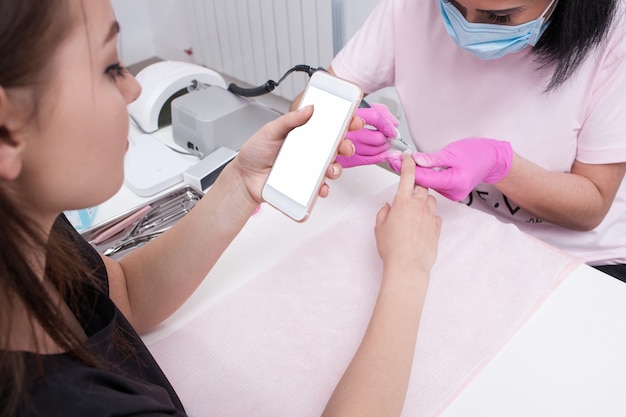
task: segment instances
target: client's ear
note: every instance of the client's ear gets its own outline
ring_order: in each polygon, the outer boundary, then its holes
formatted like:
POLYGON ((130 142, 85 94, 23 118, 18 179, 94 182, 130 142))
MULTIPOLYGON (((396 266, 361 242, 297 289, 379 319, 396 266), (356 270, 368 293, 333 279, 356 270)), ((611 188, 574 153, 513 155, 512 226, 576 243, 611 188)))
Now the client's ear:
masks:
POLYGON ((15 126, 17 126, 16 120, 12 119, 11 103, 5 89, 0 86, 0 179, 11 180, 15 179, 20 173, 22 165, 22 151, 24 147, 23 141, 16 133, 15 126))

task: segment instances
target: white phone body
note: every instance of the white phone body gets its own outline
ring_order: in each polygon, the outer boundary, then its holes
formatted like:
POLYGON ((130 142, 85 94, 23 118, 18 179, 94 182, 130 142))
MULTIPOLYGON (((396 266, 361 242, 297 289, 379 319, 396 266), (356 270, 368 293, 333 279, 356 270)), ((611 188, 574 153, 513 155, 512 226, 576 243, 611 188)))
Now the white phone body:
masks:
POLYGON ((352 117, 360 103, 363 94, 360 87, 322 71, 317 71, 312 76, 303 95, 299 108, 312 104, 314 108, 313 114, 307 123, 291 131, 287 136, 278 154, 262 192, 265 201, 296 221, 303 221, 307 219, 318 196, 319 190, 324 180, 326 170, 336 156, 336 152, 347 130, 352 117))

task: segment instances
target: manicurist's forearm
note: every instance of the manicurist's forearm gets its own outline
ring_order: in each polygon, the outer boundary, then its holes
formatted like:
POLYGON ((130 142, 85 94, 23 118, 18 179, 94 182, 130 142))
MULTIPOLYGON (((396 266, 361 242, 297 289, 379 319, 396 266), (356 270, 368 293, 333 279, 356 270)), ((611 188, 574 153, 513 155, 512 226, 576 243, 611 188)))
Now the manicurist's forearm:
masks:
POLYGON ((531 213, 544 220, 572 230, 590 230, 599 224, 606 214, 613 200, 615 193, 623 175, 624 168, 621 164, 615 165, 584 166, 580 164, 575 165, 572 173, 550 172, 515 154, 512 166, 507 177, 496 184, 497 188, 511 200, 531 213))

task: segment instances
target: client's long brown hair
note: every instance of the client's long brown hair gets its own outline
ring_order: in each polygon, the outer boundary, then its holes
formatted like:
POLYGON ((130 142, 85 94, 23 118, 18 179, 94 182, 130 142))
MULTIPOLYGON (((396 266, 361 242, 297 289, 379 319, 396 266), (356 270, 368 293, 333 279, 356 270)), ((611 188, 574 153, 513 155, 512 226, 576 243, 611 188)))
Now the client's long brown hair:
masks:
MULTIPOLYGON (((11 352, 8 347, 11 334, 14 330, 12 320, 16 307, 25 308, 32 322, 38 322, 45 331, 59 346, 84 363, 96 366, 97 361, 82 344, 79 337, 61 317, 57 306, 49 299, 38 275, 29 261, 35 253, 46 257, 46 277, 67 300, 76 300, 79 295, 75 290, 78 281, 89 277, 89 267, 82 262, 77 250, 61 234, 51 233, 50 238, 27 217, 8 182, 0 180, 0 417, 13 416, 20 403, 27 400, 25 385, 26 372, 35 373, 38 369, 26 369, 20 352, 11 352)), ((0 0, 0 86, 6 90, 23 87, 32 93, 29 97, 33 120, 37 119, 37 100, 45 91, 52 57, 60 44, 72 28, 70 6, 68 0, 0 0)), ((0 141, 11 141, 7 130, 0 125, 0 141)))

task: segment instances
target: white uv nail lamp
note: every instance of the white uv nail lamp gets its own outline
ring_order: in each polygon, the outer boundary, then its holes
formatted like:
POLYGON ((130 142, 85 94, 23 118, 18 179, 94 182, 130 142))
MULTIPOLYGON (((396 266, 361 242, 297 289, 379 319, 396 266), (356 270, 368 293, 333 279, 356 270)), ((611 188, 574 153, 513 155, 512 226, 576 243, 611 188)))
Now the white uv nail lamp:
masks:
POLYGON ((141 70, 136 77, 142 88, 140 96, 128 106, 130 116, 145 133, 153 133, 162 127, 171 123, 171 101, 185 94, 203 84, 219 86, 226 89, 225 82, 221 75, 210 69, 196 64, 180 61, 162 61, 150 65, 141 70))

